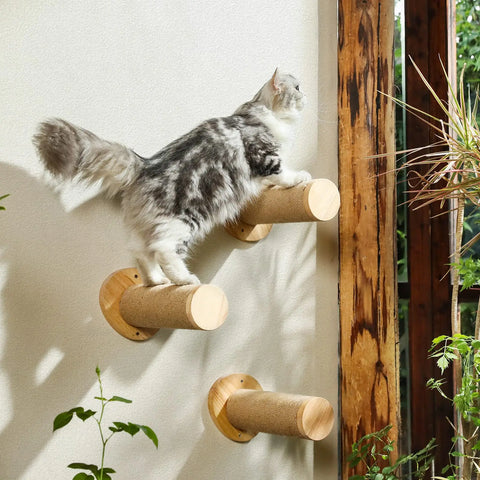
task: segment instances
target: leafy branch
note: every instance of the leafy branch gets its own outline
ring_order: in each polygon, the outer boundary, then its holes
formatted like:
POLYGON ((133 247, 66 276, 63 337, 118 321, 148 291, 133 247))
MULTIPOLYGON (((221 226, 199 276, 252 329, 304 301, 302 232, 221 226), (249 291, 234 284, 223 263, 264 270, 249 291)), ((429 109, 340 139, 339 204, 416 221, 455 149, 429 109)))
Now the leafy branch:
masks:
MULTIPOLYGON (((432 342, 430 357, 436 359, 436 362, 442 373, 452 364, 458 364, 461 369, 461 384, 451 400, 461 420, 461 429, 455 428, 456 434, 452 440, 451 456, 462 460, 463 471, 460 475, 464 478, 473 479, 479 473, 480 449, 479 431, 480 425, 480 339, 462 334, 456 334, 452 336, 442 335, 435 338, 432 342), (457 444, 461 448, 454 448, 457 444)), ((427 383, 428 387, 438 391, 444 398, 448 398, 442 389, 443 379, 438 380, 430 379, 427 383)), ((449 469, 458 470, 458 466, 453 462, 442 471, 442 474, 449 469)), ((455 475, 447 478, 457 479, 455 475)))
POLYGON ((76 474, 72 480, 111 480, 111 474, 116 473, 112 468, 105 467, 104 463, 107 445, 113 436, 118 433, 123 432, 130 434, 132 437, 141 431, 153 442, 156 448, 158 448, 158 439, 155 433, 150 427, 129 422, 127 423, 115 421, 108 428, 106 432, 102 423, 106 407, 113 402, 118 402, 128 404, 132 404, 131 400, 118 396, 113 396, 107 399, 104 395, 100 369, 97 366, 96 371, 100 395, 93 398, 101 402, 100 411, 86 410, 82 407, 76 407, 61 413, 56 416, 53 423, 53 432, 69 424, 75 415, 84 422, 90 418, 93 418, 97 424, 102 445, 100 466, 77 462, 69 464, 68 468, 85 471, 76 474))
POLYGON ((413 478, 423 478, 430 467, 432 460, 432 453, 435 446, 435 439, 431 440, 426 447, 415 453, 400 456, 394 462, 391 457, 394 451, 394 443, 389 437, 389 432, 392 426, 388 425, 379 431, 368 434, 353 444, 351 453, 348 458, 349 463, 351 468, 355 468, 361 463, 366 470, 366 474, 350 476, 348 480, 398 480, 407 477, 401 473, 402 466, 412 465, 412 472, 413 478))

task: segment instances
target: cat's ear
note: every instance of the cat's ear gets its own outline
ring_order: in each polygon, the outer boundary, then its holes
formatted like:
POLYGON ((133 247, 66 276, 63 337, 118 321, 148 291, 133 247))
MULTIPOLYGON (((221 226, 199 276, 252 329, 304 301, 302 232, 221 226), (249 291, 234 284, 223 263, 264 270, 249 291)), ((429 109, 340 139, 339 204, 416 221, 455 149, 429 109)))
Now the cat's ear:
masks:
POLYGON ((280 89, 279 72, 278 67, 277 67, 270 81, 271 86, 274 93, 279 93, 280 89))

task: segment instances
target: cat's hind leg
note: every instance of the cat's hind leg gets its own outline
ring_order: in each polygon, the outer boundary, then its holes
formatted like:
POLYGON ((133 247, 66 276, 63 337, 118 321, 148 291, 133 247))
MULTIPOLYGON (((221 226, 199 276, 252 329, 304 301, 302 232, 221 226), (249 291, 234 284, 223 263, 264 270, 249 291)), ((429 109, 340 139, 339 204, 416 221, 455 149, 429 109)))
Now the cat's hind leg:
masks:
POLYGON ((136 235, 131 235, 130 242, 130 250, 135 258, 142 281, 145 286, 151 286, 169 283, 169 279, 165 275, 155 257, 155 252, 149 250, 143 241, 136 237, 136 235))
POLYGON ((156 259, 171 282, 177 285, 200 284, 200 281, 197 276, 191 273, 188 269, 182 257, 174 249, 161 247, 155 252, 156 259))
POLYGON ((157 226, 155 237, 157 238, 148 246, 154 251, 155 259, 161 267, 164 273, 172 283, 179 285, 196 284, 200 283, 199 279, 189 271, 184 261, 187 254, 192 235, 191 229, 183 222, 177 219, 173 219, 157 226))
POLYGON ((147 286, 152 286, 165 284, 169 283, 169 280, 162 270, 160 266, 155 257, 155 253, 151 252, 137 252, 135 253, 138 269, 144 285, 147 286))

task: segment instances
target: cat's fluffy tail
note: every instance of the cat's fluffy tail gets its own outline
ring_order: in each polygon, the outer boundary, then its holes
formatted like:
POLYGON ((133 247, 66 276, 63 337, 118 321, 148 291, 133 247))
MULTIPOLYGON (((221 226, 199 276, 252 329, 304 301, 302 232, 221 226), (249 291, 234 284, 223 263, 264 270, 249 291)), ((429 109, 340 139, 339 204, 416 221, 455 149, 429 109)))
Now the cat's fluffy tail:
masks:
POLYGON ((50 119, 40 124, 36 133, 33 138, 33 142, 44 165, 55 177, 62 179, 80 178, 90 184, 100 180, 108 194, 114 195, 135 181, 140 170, 142 160, 131 150, 121 144, 105 141, 87 130, 83 129, 61 119, 50 119))

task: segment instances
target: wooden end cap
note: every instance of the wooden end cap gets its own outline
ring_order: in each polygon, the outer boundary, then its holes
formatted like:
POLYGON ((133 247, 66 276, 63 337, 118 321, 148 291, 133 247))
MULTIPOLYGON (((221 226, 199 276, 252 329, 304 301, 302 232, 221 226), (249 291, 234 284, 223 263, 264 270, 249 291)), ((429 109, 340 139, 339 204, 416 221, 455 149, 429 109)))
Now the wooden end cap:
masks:
POLYGON ((326 399, 318 397, 309 397, 302 405, 297 414, 297 426, 302 437, 316 441, 321 440, 327 436, 333 428, 334 422, 334 411, 332 405, 326 399))
POLYGON ((223 291, 218 286, 206 284, 198 286, 189 297, 186 308, 188 318, 194 328, 202 330, 213 330, 221 326, 224 322, 228 314, 228 301, 223 291))
POLYGON ((337 186, 331 181, 327 179, 316 179, 307 185, 304 195, 304 207, 306 212, 313 220, 324 221, 330 220, 336 216, 340 207, 340 195, 337 186))

